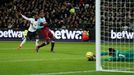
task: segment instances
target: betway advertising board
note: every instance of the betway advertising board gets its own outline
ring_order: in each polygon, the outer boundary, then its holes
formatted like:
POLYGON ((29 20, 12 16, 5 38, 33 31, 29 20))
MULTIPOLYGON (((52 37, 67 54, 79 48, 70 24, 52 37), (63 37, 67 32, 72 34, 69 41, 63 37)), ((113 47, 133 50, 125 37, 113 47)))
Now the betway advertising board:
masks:
MULTIPOLYGON (((53 33, 55 37, 56 40, 63 41, 81 41, 82 37, 81 35, 83 31, 77 30, 71 30, 64 29, 60 30, 55 30, 53 33)), ((23 31, 19 30, 9 29, 7 30, 0 30, 0 40, 21 40, 23 37, 23 31)))
POLYGON ((134 40, 134 32, 129 30, 128 31, 126 30, 116 31, 118 30, 109 30, 109 32, 106 32, 105 37, 103 36, 102 35, 104 34, 100 35, 103 37, 100 39, 102 40, 113 42, 115 41, 118 42, 133 42, 134 40))
POLYGON ((124 31, 116 32, 113 30, 111 30, 111 39, 134 39, 134 32, 124 31))

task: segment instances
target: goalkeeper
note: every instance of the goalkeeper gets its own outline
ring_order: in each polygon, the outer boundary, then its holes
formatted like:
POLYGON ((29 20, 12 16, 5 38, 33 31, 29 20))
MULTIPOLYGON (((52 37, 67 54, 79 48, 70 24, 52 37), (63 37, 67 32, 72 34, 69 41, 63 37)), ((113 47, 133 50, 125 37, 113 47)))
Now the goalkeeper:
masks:
POLYGON ((111 56, 111 57, 103 59, 105 60, 103 61, 134 61, 134 50, 125 50, 127 51, 115 50, 114 48, 110 48, 109 47, 108 52, 103 52, 102 51, 101 56, 107 56, 107 55, 111 56))

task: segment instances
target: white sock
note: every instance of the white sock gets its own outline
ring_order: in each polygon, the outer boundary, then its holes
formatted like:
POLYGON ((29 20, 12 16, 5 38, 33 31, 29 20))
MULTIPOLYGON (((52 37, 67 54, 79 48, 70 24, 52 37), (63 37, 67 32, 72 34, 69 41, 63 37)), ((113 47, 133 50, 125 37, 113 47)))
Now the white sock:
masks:
POLYGON ((22 46, 26 41, 26 38, 24 39, 23 40, 20 45, 21 48, 22 46))
POLYGON ((51 43, 55 43, 55 41, 51 41, 51 43))
POLYGON ((36 39, 35 46, 38 46, 39 44, 38 45, 39 39, 36 39))

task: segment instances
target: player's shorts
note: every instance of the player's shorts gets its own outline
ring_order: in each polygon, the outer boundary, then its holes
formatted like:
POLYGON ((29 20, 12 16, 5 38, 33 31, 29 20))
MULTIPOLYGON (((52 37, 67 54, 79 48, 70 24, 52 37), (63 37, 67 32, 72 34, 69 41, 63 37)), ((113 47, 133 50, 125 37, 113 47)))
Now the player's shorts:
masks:
POLYGON ((50 28, 45 28, 41 30, 41 34, 43 35, 45 41, 48 41, 49 39, 53 39, 53 37, 54 37, 52 33, 49 29, 50 28))
POLYGON ((26 38, 30 40, 33 39, 35 39, 37 34, 35 33, 37 32, 32 32, 28 31, 27 36, 26 38))

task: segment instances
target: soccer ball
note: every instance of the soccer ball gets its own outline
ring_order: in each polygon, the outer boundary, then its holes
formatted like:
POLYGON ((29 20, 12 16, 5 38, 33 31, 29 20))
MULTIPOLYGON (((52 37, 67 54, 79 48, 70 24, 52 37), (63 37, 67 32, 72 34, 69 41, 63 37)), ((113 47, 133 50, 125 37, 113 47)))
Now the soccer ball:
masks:
POLYGON ((87 52, 86 55, 86 59, 87 57, 88 61, 93 61, 95 57, 93 56, 95 56, 93 52, 87 52))

